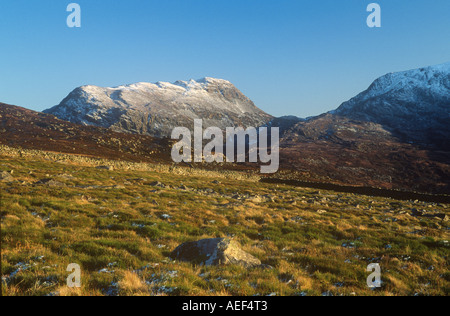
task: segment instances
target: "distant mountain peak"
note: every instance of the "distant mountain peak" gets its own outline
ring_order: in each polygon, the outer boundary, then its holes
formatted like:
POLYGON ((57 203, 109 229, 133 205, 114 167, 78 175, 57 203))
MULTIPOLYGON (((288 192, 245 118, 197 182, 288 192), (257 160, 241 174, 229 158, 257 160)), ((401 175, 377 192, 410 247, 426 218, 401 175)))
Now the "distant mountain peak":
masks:
POLYGON ((148 83, 142 82, 114 87, 102 87, 87 85, 75 89, 58 105, 43 112, 55 115, 61 119, 75 123, 111 128, 117 131, 151 135, 151 136, 166 137, 170 135, 173 128, 179 126, 191 127, 195 118, 203 118, 207 126, 216 126, 222 128, 236 126, 259 126, 268 122, 272 117, 255 106, 253 102, 227 80, 206 77, 198 80, 178 81, 173 83, 165 82, 148 83))
POLYGON ((418 86, 425 88, 444 90, 448 91, 450 88, 449 80, 450 72, 450 63, 443 64, 394 73, 390 73, 383 76, 374 81, 374 83, 368 88, 373 94, 377 94, 397 89, 402 89, 406 88, 413 89, 418 86))
POLYGON ((336 110, 329 113, 363 121, 367 121, 380 124, 389 130, 394 131, 403 138, 427 144, 432 144, 440 146, 444 143, 448 143, 448 138, 450 134, 450 94, 450 63, 449 63, 394 73, 387 74, 375 80, 367 90, 343 104, 336 110))

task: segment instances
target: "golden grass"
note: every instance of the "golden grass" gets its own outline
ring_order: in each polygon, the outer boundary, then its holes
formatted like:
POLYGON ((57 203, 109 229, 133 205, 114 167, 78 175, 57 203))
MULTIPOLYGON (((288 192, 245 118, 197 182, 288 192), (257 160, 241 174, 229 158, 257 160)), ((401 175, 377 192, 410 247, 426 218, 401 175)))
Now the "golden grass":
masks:
POLYGON ((0 183, 2 195, 1 230, 2 295, 59 295, 64 296, 87 295, 269 295, 320 295, 328 291, 335 295, 445 295, 449 294, 448 257, 450 251, 445 241, 449 239, 448 223, 432 218, 418 218, 408 215, 414 207, 449 214, 449 206, 430 203, 399 201, 394 209, 390 205, 394 200, 344 194, 309 189, 259 183, 241 176, 235 179, 229 175, 222 177, 219 183, 213 183, 212 174, 180 175, 176 173, 159 172, 158 167, 132 165, 136 168, 116 167, 114 171, 95 170, 98 161, 84 160, 80 163, 66 159, 64 164, 30 155, 24 158, 0 156, 0 169, 13 170, 16 181, 12 184, 0 183), (205 267, 169 260, 168 255, 177 246, 185 241, 232 236, 244 249, 272 268, 248 270, 240 267, 205 267), (367 264, 378 261, 382 268, 383 288, 373 291, 366 286, 367 264), (66 287, 67 265, 74 262, 82 266, 82 286, 79 290, 66 287), (35 183, 44 178, 55 178, 64 183, 65 187, 49 187, 35 183), (274 202, 255 203, 244 196, 272 195, 274 202), (166 188, 157 188, 147 185, 155 180, 165 184, 166 188), (56 177, 63 173, 72 174, 73 178, 56 177), (178 189, 182 184, 188 187, 188 191, 178 189), (213 193, 204 192, 205 187, 213 189, 213 193), (169 214, 172 218, 164 219, 161 214, 169 214), (235 194, 245 198, 236 199, 235 194))

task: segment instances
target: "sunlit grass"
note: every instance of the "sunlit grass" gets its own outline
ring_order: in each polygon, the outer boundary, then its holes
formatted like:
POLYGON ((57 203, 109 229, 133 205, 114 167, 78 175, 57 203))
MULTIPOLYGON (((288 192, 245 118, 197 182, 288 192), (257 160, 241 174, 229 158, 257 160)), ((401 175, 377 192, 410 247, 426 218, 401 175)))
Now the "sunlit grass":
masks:
POLYGON ((15 183, 1 183, 1 255, 2 295, 269 295, 321 295, 326 292, 336 295, 449 295, 449 236, 448 223, 434 218, 410 216, 413 208, 449 214, 449 206, 430 203, 408 202, 277 185, 263 184, 243 177, 238 180, 225 177, 216 182, 213 174, 201 176, 117 168, 113 171, 100 170, 85 163, 60 163, 39 159, 2 157, 0 161, 0 170, 14 170, 15 183), (172 261, 168 255, 178 245, 187 241, 227 236, 236 239, 243 249, 273 268, 247 270, 240 267, 205 267, 172 261), (366 286, 367 265, 372 262, 381 263, 383 288, 373 291, 366 286), (68 273, 66 268, 72 262, 82 266, 82 288, 70 290, 65 284, 68 273), (44 178, 53 178, 64 185, 54 187, 36 183, 44 178), (266 202, 258 202, 254 196, 267 197, 266 202), (156 181, 163 183, 164 187, 151 186, 156 181))

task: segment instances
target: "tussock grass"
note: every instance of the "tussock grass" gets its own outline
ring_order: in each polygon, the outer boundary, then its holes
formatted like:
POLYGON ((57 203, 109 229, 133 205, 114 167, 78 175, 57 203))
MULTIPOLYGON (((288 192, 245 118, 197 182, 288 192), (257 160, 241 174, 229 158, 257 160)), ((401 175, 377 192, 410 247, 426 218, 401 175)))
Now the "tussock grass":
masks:
POLYGON ((195 173, 183 174, 147 164, 129 166, 118 162, 113 171, 95 169, 99 165, 110 165, 114 163, 83 158, 82 161, 39 153, 27 153, 20 156, 0 156, 0 170, 14 170, 15 183, 1 183, 1 259, 2 295, 94 295, 269 295, 321 295, 326 292, 335 295, 449 295, 449 223, 432 217, 411 217, 413 208, 449 215, 449 205, 408 201, 401 202, 386 199, 260 183, 246 176, 239 176, 195 173), (240 267, 208 267, 172 261, 167 255, 182 242, 226 236, 233 238, 247 251, 272 268, 248 270, 240 267), (380 289, 372 290, 366 287, 367 265, 374 262, 381 264, 383 285, 380 289), (66 285, 66 266, 76 262, 82 266, 82 288, 69 290, 66 285), (58 180, 63 186, 50 186, 36 183, 47 178, 58 180), (163 187, 151 186, 155 181, 162 183, 163 187), (263 197, 260 202, 255 196, 263 197))

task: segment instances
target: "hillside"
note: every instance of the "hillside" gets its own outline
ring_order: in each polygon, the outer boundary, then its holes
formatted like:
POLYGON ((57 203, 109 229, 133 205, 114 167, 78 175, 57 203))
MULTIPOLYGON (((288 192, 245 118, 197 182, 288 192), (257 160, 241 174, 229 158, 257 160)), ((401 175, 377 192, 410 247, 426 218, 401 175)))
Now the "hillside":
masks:
POLYGON ((0 103, 0 144, 27 149, 33 149, 89 156, 132 161, 163 161, 167 162, 170 158, 170 141, 162 139, 158 139, 148 136, 141 136, 118 133, 109 129, 80 125, 57 119, 54 116, 37 112, 11 105, 0 103))
POLYGON ((290 170, 296 170, 295 174, 289 173, 284 177, 307 179, 313 181, 342 183, 356 185, 425 192, 450 194, 450 63, 386 75, 378 79, 365 91, 343 104, 335 111, 305 120, 282 120, 283 124, 274 119, 273 125, 282 127, 281 154, 283 167, 290 170))
POLYGON ((337 110, 331 113, 360 121, 377 123, 393 133, 403 141, 417 143, 422 147, 450 151, 450 63, 401 72, 388 74, 379 78, 365 91, 340 106, 337 110))
POLYGON ((0 214, 2 231, 2 295, 93 295, 97 296, 136 295, 199 295, 276 296, 433 295, 448 295, 450 277, 448 269, 449 240, 448 219, 450 206, 445 204, 404 201, 280 185, 266 184, 243 178, 237 180, 220 173, 187 176, 170 170, 162 171, 151 165, 123 166, 120 162, 107 160, 79 163, 78 159, 44 159, 31 153, 24 156, 4 155, 0 150, 0 172, 13 172, 9 180, 0 183, 3 207, 0 214), (180 243, 218 237, 229 237, 239 243, 245 251, 262 261, 265 266, 251 269, 238 266, 203 266, 172 260, 169 255, 180 243), (82 288, 70 290, 66 285, 67 265, 74 262, 82 266, 82 288), (367 287, 367 265, 378 262, 382 268, 381 288, 372 290, 367 287), (97 169, 98 164, 115 166, 113 171, 97 169))
POLYGON ((379 124, 354 120, 336 115, 327 114, 304 122, 297 123, 286 132, 281 141, 280 159, 282 168, 287 170, 281 173, 281 177, 292 179, 299 179, 317 182, 345 184, 432 193, 450 194, 450 151, 441 151, 425 149, 420 146, 403 142, 395 135, 379 124))
POLYGON ((149 135, 159 137, 170 137, 173 128, 179 126, 193 128, 193 120, 199 118, 204 119, 204 126, 216 126, 223 129, 235 126, 260 126, 269 121, 272 117, 256 107, 252 101, 248 98, 231 83, 225 80, 210 78, 205 78, 197 81, 178 81, 174 83, 160 82, 154 84, 150 83, 140 83, 112 88, 104 88, 93 86, 85 86, 77 88, 73 91, 58 105, 44 112, 57 116, 61 119, 79 124, 98 126, 108 128, 122 132, 149 135))

